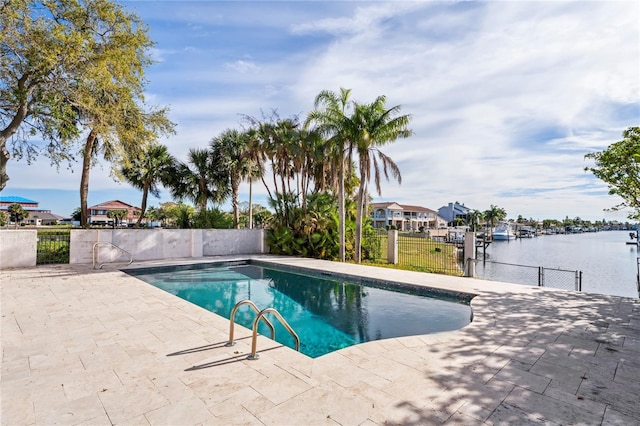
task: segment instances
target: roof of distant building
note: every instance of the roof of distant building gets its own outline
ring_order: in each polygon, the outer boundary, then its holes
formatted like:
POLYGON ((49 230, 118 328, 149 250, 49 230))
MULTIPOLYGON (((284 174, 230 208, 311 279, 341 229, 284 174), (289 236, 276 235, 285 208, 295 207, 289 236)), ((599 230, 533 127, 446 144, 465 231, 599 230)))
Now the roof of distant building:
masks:
POLYGON ((102 209, 103 210, 118 209, 127 208, 140 209, 139 207, 128 204, 119 200, 112 200, 110 201, 104 202, 93 206, 89 206, 88 209, 93 210, 98 210, 102 209))
POLYGON ((58 215, 45 211, 36 211, 34 212, 29 212, 29 219, 34 219, 38 218, 42 220, 61 220, 65 217, 58 215))
POLYGON ((410 211, 417 211, 424 212, 437 213, 436 211, 422 206, 410 205, 401 204, 394 202, 383 202, 381 203, 373 203, 370 205, 374 208, 388 208, 391 206, 396 206, 400 209, 410 211))
POLYGON ((431 209, 425 207, 412 205, 407 205, 401 204, 400 206, 405 210, 413 211, 417 211, 428 212, 437 213, 437 212, 431 209))
POLYGON ((38 202, 33 200, 27 199, 23 197, 15 196, 0 196, 0 202, 11 203, 23 203, 34 204, 38 204, 38 202))

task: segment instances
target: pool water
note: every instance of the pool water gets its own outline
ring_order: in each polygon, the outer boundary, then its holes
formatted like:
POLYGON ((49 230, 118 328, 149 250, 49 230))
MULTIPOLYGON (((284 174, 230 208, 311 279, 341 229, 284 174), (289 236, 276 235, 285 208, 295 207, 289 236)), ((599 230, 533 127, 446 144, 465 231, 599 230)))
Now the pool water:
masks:
MULTIPOLYGON (((404 336, 425 334, 462 328, 471 322, 471 307, 463 301, 445 300, 429 296, 426 289, 419 293, 416 289, 399 288, 395 291, 358 280, 353 283, 340 278, 253 264, 224 264, 203 268, 199 264, 195 269, 157 268, 153 270, 132 270, 127 272, 144 281, 228 319, 236 302, 247 299, 255 303, 260 310, 271 306, 279 311, 300 337, 300 351, 306 355, 314 358, 342 348, 369 341, 404 336)), ((294 348, 294 339, 272 314, 266 314, 276 328, 275 338, 279 343, 294 348)), ((235 322, 251 329, 256 313, 246 304, 237 311, 235 322)), ((269 329, 261 322, 258 330, 261 335, 270 336, 269 329)))

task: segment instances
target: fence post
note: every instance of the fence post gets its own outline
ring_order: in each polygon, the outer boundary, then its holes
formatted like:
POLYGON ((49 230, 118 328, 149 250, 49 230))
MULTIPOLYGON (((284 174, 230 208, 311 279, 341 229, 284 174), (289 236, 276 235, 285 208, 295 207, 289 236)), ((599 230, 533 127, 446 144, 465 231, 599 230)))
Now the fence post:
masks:
POLYGON ((539 268, 538 266, 538 286, 540 287, 544 286, 544 268, 540 266, 539 268))
POLYGON ((582 285, 581 287, 582 281, 582 271, 576 271, 575 274, 575 290, 578 291, 582 291, 582 285))
POLYGON ((466 265, 465 272, 465 277, 475 277, 475 273, 476 245, 476 236, 475 232, 465 232, 463 252, 466 265))
POLYGON ((398 264, 398 230, 388 230, 388 264, 398 264))

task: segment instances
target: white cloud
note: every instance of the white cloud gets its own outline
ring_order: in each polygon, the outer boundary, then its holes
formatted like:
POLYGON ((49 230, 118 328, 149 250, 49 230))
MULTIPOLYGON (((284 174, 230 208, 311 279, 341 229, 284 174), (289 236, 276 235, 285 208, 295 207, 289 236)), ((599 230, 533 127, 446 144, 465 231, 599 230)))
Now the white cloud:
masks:
POLYGON ((224 67, 228 70, 244 74, 244 73, 255 72, 261 69, 254 63, 242 60, 238 60, 233 62, 224 64, 224 67))

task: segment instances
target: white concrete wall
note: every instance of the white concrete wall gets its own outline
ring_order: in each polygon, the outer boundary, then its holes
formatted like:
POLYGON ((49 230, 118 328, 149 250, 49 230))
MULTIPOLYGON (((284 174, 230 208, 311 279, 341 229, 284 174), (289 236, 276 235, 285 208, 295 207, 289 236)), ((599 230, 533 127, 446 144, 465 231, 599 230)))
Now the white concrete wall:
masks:
POLYGON ((110 230, 71 230, 70 263, 92 263, 92 252, 95 242, 111 243, 98 246, 98 263, 128 261, 128 255, 110 245, 112 244, 132 254, 134 261, 197 257, 218 255, 241 254, 257 254, 266 252, 266 245, 264 239, 264 230, 260 229, 253 230, 187 229, 120 229, 110 230))
POLYGON ((237 254, 258 254, 267 252, 265 238, 265 232, 261 229, 245 229, 235 230, 229 229, 225 230, 221 229, 209 229, 203 231, 203 255, 207 256, 237 254))
POLYGON ((0 230, 0 269, 15 267, 28 267, 36 265, 37 253, 37 230, 0 230))

